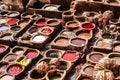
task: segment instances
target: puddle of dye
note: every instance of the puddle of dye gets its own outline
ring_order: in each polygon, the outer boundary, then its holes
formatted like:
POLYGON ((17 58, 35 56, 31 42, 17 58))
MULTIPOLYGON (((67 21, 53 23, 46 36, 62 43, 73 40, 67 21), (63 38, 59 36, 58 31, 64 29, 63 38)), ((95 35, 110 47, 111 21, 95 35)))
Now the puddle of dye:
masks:
POLYGON ((24 50, 18 48, 18 50, 17 48, 14 52, 13 50, 13 53, 18 54, 23 54, 24 52, 24 50))
POLYGON ((81 26, 86 29, 90 29, 90 30, 94 28, 93 24, 89 23, 86 23, 81 26))
POLYGON ((0 76, 4 74, 5 73, 5 69, 9 66, 7 65, 1 65, 0 68, 0 76))
POLYGON ((7 16, 12 17, 17 17, 18 15, 18 13, 17 13, 13 12, 15 13, 11 13, 7 16))
POLYGON ((61 39, 58 39, 56 42, 57 45, 65 46, 69 44, 69 40, 67 39, 63 39, 65 38, 61 39))
POLYGON ((15 66, 11 66, 8 70, 8 74, 13 75, 17 75, 22 72, 23 68, 21 66, 13 65, 15 66))
POLYGON ((43 43, 46 39, 46 37, 42 35, 37 35, 39 36, 35 36, 32 40, 34 42, 39 43, 43 43))
POLYGON ((79 46, 84 46, 85 45, 85 41, 81 39, 75 39, 70 42, 73 44, 79 46))
POLYGON ((116 60, 116 63, 120 65, 120 56, 115 56, 117 57, 113 57, 110 59, 116 60))
POLYGON ((15 26, 10 29, 14 31, 19 31, 21 28, 19 26, 15 26))
POLYGON ((9 34, 4 36, 1 38, 7 40, 11 38, 11 34, 9 34))
POLYGON ((94 68, 92 66, 88 66, 90 67, 87 67, 84 69, 85 73, 92 75, 94 71, 94 68))
POLYGON ((6 47, 2 46, 0 46, 0 53, 4 52, 5 50, 6 52, 6 47))
POLYGON ((39 26, 44 26, 46 23, 46 21, 44 20, 40 21, 38 21, 37 24, 39 26))
POLYGON ((94 54, 90 56, 90 59, 93 61, 97 62, 104 57, 102 54, 94 54))
POLYGON ((17 24, 18 20, 16 19, 10 19, 7 23, 8 25, 12 25, 17 24))
POLYGON ((44 28, 40 31, 44 34, 47 34, 48 35, 52 33, 52 29, 50 28, 44 28))
POLYGON ((9 29, 9 27, 7 26, 0 26, 0 31, 5 31, 9 29))
POLYGON ((79 24, 75 22, 72 22, 68 24, 68 27, 74 27, 72 28, 76 27, 79 27, 79 24))
POLYGON ((34 58, 38 56, 38 52, 34 51, 30 51, 26 53, 28 54, 26 55, 28 59, 30 59, 34 58))
POLYGON ((15 55, 7 55, 9 56, 5 57, 5 61, 8 62, 12 62, 16 60, 17 60, 17 56, 15 55))
POLYGON ((69 61, 73 61, 77 59, 77 57, 76 53, 72 52, 66 52, 63 57, 63 59, 69 61))
POLYGON ((13 77, 9 75, 4 75, 6 76, 2 76, 0 79, 1 80, 14 80, 14 77, 13 77))
POLYGON ((111 48, 111 44, 109 43, 107 43, 103 41, 99 41, 96 46, 100 47, 109 48, 107 47, 111 48))
POLYGON ((7 23, 7 19, 0 19, 0 24, 2 24, 7 23))
POLYGON ((49 10, 52 11, 57 10, 57 7, 55 6, 49 6, 45 7, 45 10, 49 10))
POLYGON ((54 76, 50 77, 50 80, 61 80, 61 76, 59 75, 54 76))
POLYGON ((50 21, 46 24, 53 25, 57 25, 59 23, 56 21, 51 21, 50 23, 50 21))
POLYGON ((120 46, 118 45, 119 46, 115 46, 114 50, 116 51, 120 51, 120 46))
POLYGON ((91 37, 90 33, 84 32, 79 34, 78 33, 78 37, 79 37, 83 39, 89 39, 91 37))
POLYGON ((21 27, 26 27, 28 23, 26 22, 22 22, 18 25, 21 27))

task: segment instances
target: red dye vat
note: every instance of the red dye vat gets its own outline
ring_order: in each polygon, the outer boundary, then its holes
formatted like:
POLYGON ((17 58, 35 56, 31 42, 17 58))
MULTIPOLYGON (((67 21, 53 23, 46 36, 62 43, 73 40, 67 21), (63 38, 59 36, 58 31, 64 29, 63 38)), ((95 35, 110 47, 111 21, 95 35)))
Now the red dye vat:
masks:
POLYGON ((47 35, 51 34, 53 30, 52 29, 47 27, 47 28, 44 27, 41 31, 42 33, 47 35))
POLYGON ((11 67, 10 67, 8 71, 9 74, 12 75, 17 75, 22 72, 23 68, 20 66, 16 65, 11 67))
POLYGON ((12 25, 17 24, 18 20, 16 19, 10 19, 7 23, 8 25, 12 25))
POLYGON ((27 56, 28 59, 30 59, 34 58, 38 56, 38 52, 36 51, 29 51, 26 56, 27 56))
POLYGON ((6 47, 2 46, 0 46, 0 53, 4 52, 6 49, 6 47))
POLYGON ((37 24, 39 26, 44 26, 46 23, 45 19, 44 21, 38 21, 37 24))
POLYGON ((86 23, 82 25, 83 28, 88 29, 93 29, 94 27, 94 25, 90 23, 86 23))
POLYGON ((77 56, 75 52, 66 52, 63 57, 63 59, 69 61, 73 61, 77 59, 77 56))

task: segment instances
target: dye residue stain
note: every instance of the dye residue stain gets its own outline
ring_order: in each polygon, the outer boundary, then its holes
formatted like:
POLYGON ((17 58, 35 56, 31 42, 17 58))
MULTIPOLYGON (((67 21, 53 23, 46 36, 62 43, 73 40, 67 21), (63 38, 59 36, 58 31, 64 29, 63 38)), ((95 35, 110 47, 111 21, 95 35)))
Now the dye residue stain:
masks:
POLYGON ((8 25, 12 25, 17 24, 18 20, 16 19, 10 19, 7 23, 8 25))
POLYGON ((21 66, 15 65, 13 66, 11 66, 8 70, 8 74, 13 75, 17 75, 22 72, 23 68, 21 66))
POLYGON ((2 46, 0 46, 0 53, 4 52, 5 50, 6 52, 6 47, 2 46))
POLYGON ((77 56, 75 52, 67 52, 63 55, 63 59, 69 61, 73 61, 77 59, 77 56))
POLYGON ((38 56, 38 52, 33 50, 30 51, 26 53, 28 54, 26 55, 28 59, 30 59, 34 58, 38 56))
POLYGON ((81 26, 85 29, 89 29, 90 30, 94 28, 94 25, 90 23, 86 23, 81 26))

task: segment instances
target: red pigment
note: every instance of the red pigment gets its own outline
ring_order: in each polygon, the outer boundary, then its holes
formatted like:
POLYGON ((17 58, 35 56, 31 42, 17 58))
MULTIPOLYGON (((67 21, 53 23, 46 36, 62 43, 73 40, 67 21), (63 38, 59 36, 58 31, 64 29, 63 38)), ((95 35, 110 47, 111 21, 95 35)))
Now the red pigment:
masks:
POLYGON ((28 60, 29 59, 37 57, 38 53, 35 51, 29 51, 26 56, 27 56, 28 60))
POLYGON ((6 47, 2 46, 0 46, 0 53, 4 52, 6 49, 6 47))
POLYGON ((49 28, 43 28, 41 32, 45 34, 49 34, 52 33, 52 30, 49 28))
POLYGON ((89 23, 86 23, 82 25, 83 28, 88 29, 93 29, 94 28, 93 24, 89 23))
POLYGON ((9 25, 13 25, 17 23, 19 21, 16 19, 12 19, 8 21, 7 24, 9 25))
POLYGON ((76 60, 76 56, 77 58, 76 53, 72 52, 66 52, 63 57, 63 59, 68 61, 72 61, 76 60))
POLYGON ((38 24, 37 25, 39 26, 43 26, 47 23, 44 21, 40 21, 36 23, 38 24))
POLYGON ((8 73, 11 75, 18 75, 20 73, 22 73, 20 72, 24 69, 20 66, 16 66, 18 65, 14 66, 13 66, 9 68, 8 73))

